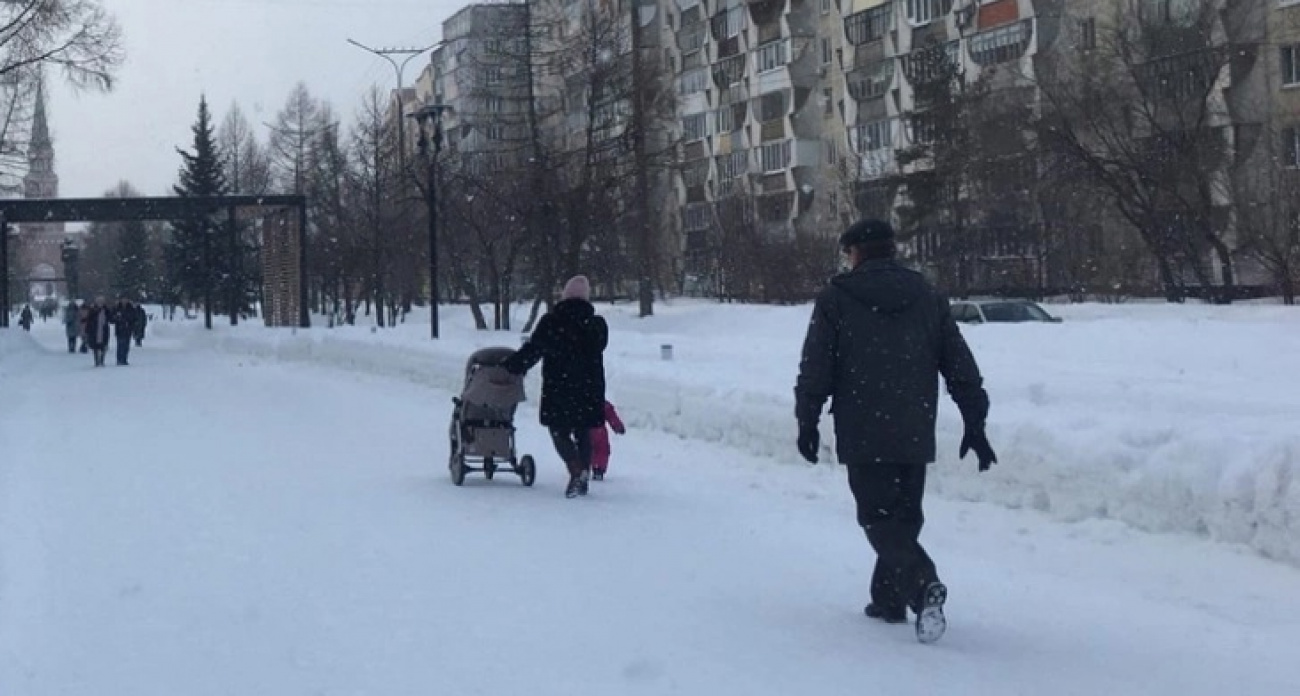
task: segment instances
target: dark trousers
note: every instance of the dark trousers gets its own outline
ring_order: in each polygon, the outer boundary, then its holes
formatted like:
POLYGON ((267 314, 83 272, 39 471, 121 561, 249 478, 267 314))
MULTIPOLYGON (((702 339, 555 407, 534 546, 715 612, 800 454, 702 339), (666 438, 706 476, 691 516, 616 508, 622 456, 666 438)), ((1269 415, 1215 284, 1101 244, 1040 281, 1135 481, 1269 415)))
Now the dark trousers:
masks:
POLYGON ((131 339, 128 335, 127 337, 119 337, 116 339, 117 357, 117 365, 127 365, 129 353, 131 345, 131 339))
POLYGON ((589 428, 571 429, 560 429, 552 428, 550 432, 556 451, 567 466, 571 476, 578 476, 584 471, 589 470, 591 465, 592 447, 589 428))
POLYGON ((77 349, 77 345, 78 339, 75 335, 67 338, 68 346, 68 353, 75 353, 77 349))
POLYGON ((886 610, 897 611, 907 607, 918 608, 921 592, 928 584, 938 581, 937 571, 933 562, 919 542, 919 536, 924 523, 922 507, 927 466, 914 464, 903 465, 873 463, 848 466, 849 484, 857 505, 857 518, 877 555, 871 586, 872 603, 886 610))

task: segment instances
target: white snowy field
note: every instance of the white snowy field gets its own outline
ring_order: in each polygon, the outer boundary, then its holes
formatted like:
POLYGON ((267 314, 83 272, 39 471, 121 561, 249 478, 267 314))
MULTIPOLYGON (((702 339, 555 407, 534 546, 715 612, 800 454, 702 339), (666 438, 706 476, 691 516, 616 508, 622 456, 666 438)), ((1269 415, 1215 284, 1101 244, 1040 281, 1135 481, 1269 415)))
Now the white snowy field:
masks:
MULTIPOLYGON (((87 356, 61 353, 59 329, 51 323, 33 333, 0 332, 0 695, 133 696, 188 694, 937 694, 1280 694, 1300 691, 1294 647, 1300 636, 1300 571, 1244 549, 1182 535, 1150 535, 1114 521, 1063 522, 1039 511, 930 498, 925 540, 951 589, 949 635, 937 646, 917 646, 909 627, 885 626, 861 617, 872 560, 838 467, 784 466, 735 446, 737 434, 710 442, 674 434, 703 393, 690 392, 679 416, 657 420, 639 412, 627 437, 616 439, 611 478, 577 501, 562 498, 562 475, 530 408, 521 411, 521 446, 541 464, 537 488, 525 489, 509 476, 453 487, 445 474, 445 430, 449 414, 450 357, 415 345, 386 348, 389 375, 363 374, 386 362, 322 336, 275 339, 280 347, 239 356, 197 349, 191 330, 160 325, 126 368, 93 369, 87 356), (295 352, 333 364, 289 363, 295 352), (428 370, 417 373, 401 356, 423 358, 428 370)), ((642 348, 630 321, 616 318, 616 394, 636 412, 638 374, 672 383, 672 367, 720 377, 717 395, 772 393, 766 407, 749 395, 713 403, 712 411, 786 409, 785 375, 763 375, 745 385, 743 365, 759 365, 762 348, 706 358, 711 367, 683 368, 707 346, 696 310, 685 307, 655 330, 678 341, 677 362, 659 365, 656 345, 642 348)), ((961 478, 1031 482, 1014 455, 990 476, 944 463, 944 494, 961 478)), ((228 350, 268 345, 267 331, 251 327, 219 333, 228 350)), ((994 341, 970 331, 994 374, 994 341)), ((791 339, 772 331, 770 354, 781 355, 791 339)), ((725 332, 747 331, 746 308, 725 332)), ((790 439, 784 424, 771 441, 790 439)))
MULTIPOLYGON (((970 476, 974 464, 955 458, 961 427, 957 411, 945 400, 940 413, 940 458, 931 487, 946 497, 1045 511, 1057 520, 1111 519, 1150 531, 1185 533, 1248 546, 1268 557, 1300 564, 1300 309, 1277 306, 1134 305, 1049 306, 1066 318, 1065 324, 962 327, 984 372, 993 404, 988 431, 1001 460, 995 476, 970 476)), ((613 327, 607 363, 612 396, 633 427, 723 444, 766 460, 803 467, 795 451, 792 392, 809 307, 778 308, 682 301, 660 304, 654 319, 636 319, 633 306, 599 307, 613 327), (673 345, 673 361, 660 360, 663 344, 673 345)), ((368 327, 269 332, 256 326, 220 327, 213 335, 194 332, 193 326, 157 325, 162 335, 198 347, 218 346, 231 353, 312 363, 419 381, 443 389, 458 390, 462 363, 475 346, 519 344, 517 333, 473 332, 466 307, 443 308, 444 338, 436 344, 428 339, 427 313, 417 312, 405 326, 374 332, 368 327)), ((826 418, 824 462, 832 460, 832 433, 826 418)), ((700 467, 714 464, 705 457, 689 455, 700 467)), ((523 326, 526 311, 516 311, 515 327, 523 326)))
MULTIPOLYGON (((1207 695, 1299 692, 1300 571, 1239 547, 1183 535, 1150 535, 1109 519, 1070 521, 1057 502, 1101 497, 1103 484, 1131 503, 1074 515, 1126 517, 1143 491, 1159 520, 1175 519, 1150 477, 1184 450, 1187 472, 1166 474, 1170 489, 1238 471, 1259 481, 1278 463, 1250 457, 1295 437, 1285 415, 1295 402, 1294 324, 1273 310, 1185 315, 1152 309, 1146 319, 1073 316, 1060 327, 967 329, 992 383, 996 440, 1005 462, 982 477, 971 463, 941 462, 924 538, 951 589, 949 636, 932 648, 916 644, 909 628, 872 623, 861 616, 872 559, 838 467, 793 464, 788 391, 805 311, 702 307, 683 303, 646 322, 616 315, 610 379, 632 430, 616 442, 612 475, 585 500, 564 501, 560 468, 527 406, 521 414, 520 448, 539 457, 538 488, 525 489, 509 476, 454 488, 446 478, 446 426, 461 361, 473 343, 511 342, 507 336, 475 336, 452 314, 446 346, 428 347, 418 326, 373 335, 362 329, 292 335, 248 327, 205 335, 159 323, 129 368, 93 369, 87 356, 61 353, 59 326, 38 324, 33 335, 0 331, 0 696, 485 693, 686 693, 895 693, 983 695, 1207 695), (1168 429, 1165 444, 1101 441, 1126 430, 1168 429), (1052 514, 944 498, 978 496, 1005 503, 1017 497, 1052 514), (1046 424, 1096 419, 1066 434, 1033 431, 1032 417, 1046 424), (1204 444, 1231 456, 1221 470, 1189 444, 1204 444), (1147 355, 1170 340, 1187 341, 1178 355, 1147 355), (1105 452, 1140 452, 1126 466, 1105 462, 1105 452), (1090 333, 1099 343, 1088 360, 1074 342, 1090 333), (660 363, 658 344, 675 342, 676 360, 660 363), (1268 354, 1291 373, 1251 363, 1268 354), (1017 489, 1043 488, 1049 503, 1017 489), (1238 448, 1254 436, 1262 449, 1238 448)), ((1286 478, 1265 510, 1295 520, 1294 489, 1286 478)), ((956 449, 957 425, 947 414, 940 448, 956 449)))

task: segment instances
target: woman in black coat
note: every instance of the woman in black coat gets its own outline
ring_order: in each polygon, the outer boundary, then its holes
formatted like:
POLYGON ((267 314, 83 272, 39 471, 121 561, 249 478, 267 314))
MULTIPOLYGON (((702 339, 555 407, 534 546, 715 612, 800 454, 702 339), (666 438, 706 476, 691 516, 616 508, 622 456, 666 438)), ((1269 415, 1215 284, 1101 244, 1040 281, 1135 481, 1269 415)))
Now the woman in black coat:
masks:
POLYGON ((558 454, 565 462, 571 475, 565 497, 587 494, 591 460, 591 430, 604 425, 605 381, 602 355, 608 343, 608 329, 604 319, 596 315, 590 300, 590 284, 585 276, 576 276, 566 283, 561 300, 539 322, 527 343, 505 362, 506 369, 515 374, 524 374, 541 360, 543 385, 540 408, 540 423, 549 429, 558 454))

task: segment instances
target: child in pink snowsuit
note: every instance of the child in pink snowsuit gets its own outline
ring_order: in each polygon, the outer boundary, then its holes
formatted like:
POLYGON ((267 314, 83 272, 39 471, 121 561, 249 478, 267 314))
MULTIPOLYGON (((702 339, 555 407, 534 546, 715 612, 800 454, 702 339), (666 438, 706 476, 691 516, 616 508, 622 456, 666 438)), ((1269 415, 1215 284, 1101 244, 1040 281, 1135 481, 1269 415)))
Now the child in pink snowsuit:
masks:
POLYGON ((592 464, 593 478, 598 481, 602 480, 607 469, 611 453, 611 446, 607 426, 620 435, 625 434, 625 427, 618 415, 612 403, 607 400, 604 404, 604 416, 606 424, 591 430, 592 464))

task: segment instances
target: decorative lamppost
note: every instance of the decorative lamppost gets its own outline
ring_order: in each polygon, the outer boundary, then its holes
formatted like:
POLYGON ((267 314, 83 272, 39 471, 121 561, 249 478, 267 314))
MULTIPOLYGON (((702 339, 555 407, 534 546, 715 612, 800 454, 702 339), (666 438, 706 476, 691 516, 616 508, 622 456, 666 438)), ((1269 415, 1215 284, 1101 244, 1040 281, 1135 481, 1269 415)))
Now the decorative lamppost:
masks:
POLYGON ((443 138, 441 123, 441 116, 444 111, 450 110, 450 106, 438 104, 427 104, 408 116, 417 121, 419 128, 418 149, 426 169, 424 192, 428 213, 428 245, 431 323, 431 338, 439 339, 439 305, 440 295, 438 279, 438 226, 437 203, 437 158, 441 151, 443 138))
POLYGON ((67 239, 61 245, 61 258, 64 265, 64 274, 70 300, 75 300, 79 294, 79 249, 73 239, 67 239))

